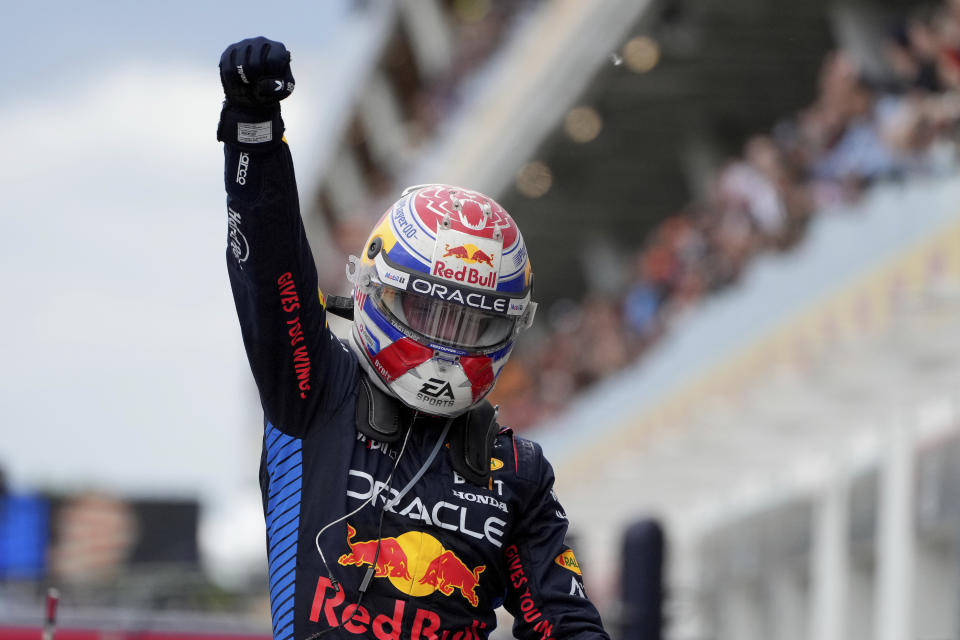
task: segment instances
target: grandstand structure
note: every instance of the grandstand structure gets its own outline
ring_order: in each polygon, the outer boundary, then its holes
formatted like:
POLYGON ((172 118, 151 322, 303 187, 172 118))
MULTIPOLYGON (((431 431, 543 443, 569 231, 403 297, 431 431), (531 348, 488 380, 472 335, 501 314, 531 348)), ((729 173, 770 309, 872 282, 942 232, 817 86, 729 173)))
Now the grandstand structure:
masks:
MULTIPOLYGON (((407 185, 433 182, 466 185, 488 194, 501 194, 513 185, 515 176, 543 140, 562 119, 599 68, 607 63, 650 4, 620 0, 600 4, 527 0, 522 2, 403 2, 364 6, 365 20, 379 30, 359 83, 353 88, 338 122, 339 137, 321 142, 323 157, 316 170, 320 178, 310 201, 307 230, 316 239, 318 260, 332 252, 337 259, 330 261, 331 287, 342 287, 340 256, 356 251, 365 238, 371 222, 389 206, 407 185)), ((545 221, 530 219, 524 228, 546 227, 545 221)))
MULTIPOLYGON (((623 531, 638 518, 654 517, 664 525, 668 539, 665 636, 675 640, 779 638, 949 638, 960 634, 960 499, 953 487, 960 454, 960 334, 960 185, 951 167, 937 176, 875 186, 860 201, 821 209, 800 247, 786 256, 763 256, 736 287, 709 298, 683 317, 645 358, 592 388, 563 413, 532 430, 558 468, 558 488, 571 520, 582 562, 590 568, 588 587, 615 631, 625 622, 619 592, 623 574, 631 570, 623 555, 623 531)), ((578 213, 595 204, 591 233, 624 242, 638 242, 663 216, 699 190, 715 158, 809 99, 820 62, 833 37, 862 50, 871 48, 850 25, 868 17, 875 26, 906 3, 875 3, 876 11, 857 14, 828 1, 779 5, 743 0, 729 2, 518 3, 499 18, 497 34, 465 74, 452 71, 458 35, 456 4, 400 2, 385 28, 384 48, 370 58, 369 75, 343 122, 344 138, 332 148, 313 203, 313 224, 325 226, 344 253, 360 245, 370 218, 382 212, 406 183, 441 182, 468 184, 500 199, 522 222, 546 302, 587 287, 583 257, 559 250, 578 213), (642 84, 622 73, 624 45, 639 37, 658 37, 666 72, 642 84), (579 103, 597 110, 606 132, 596 144, 576 146, 561 123, 579 103), (528 174, 530 159, 541 159, 539 173, 528 174), (657 126, 641 126, 636 119, 656 119, 657 126)))
POLYGON ((332 253, 330 287, 340 288, 340 256, 357 251, 371 224, 407 185, 434 182, 465 185, 496 197, 519 221, 537 268, 538 299, 549 301, 583 294, 589 283, 583 261, 596 258, 558 251, 570 238, 563 234, 589 211, 588 234, 612 254, 633 250, 658 221, 685 204, 691 193, 703 188, 707 171, 741 146, 747 134, 765 128, 809 99, 821 60, 832 41, 825 0, 775 8, 759 0, 691 3, 677 0, 589 3, 572 1, 458 2, 438 1, 361 4, 370 43, 357 73, 361 80, 326 105, 336 112, 330 131, 317 146, 321 155, 310 192, 304 195, 307 225, 320 262, 332 253), (778 47, 787 38, 791 47, 778 47))
MULTIPOLYGON (((822 220, 801 254, 760 264, 740 290, 709 303, 651 358, 579 400, 564 422, 541 436, 560 466, 559 486, 573 521, 592 523, 580 528, 584 553, 607 579, 629 569, 620 556, 622 530, 637 517, 655 515, 663 521, 670 541, 669 620, 672 638, 863 638, 956 637, 960 594, 957 463, 960 440, 960 338, 956 330, 960 315, 960 182, 955 177, 880 187, 864 203, 822 220), (587 446, 578 424, 602 424, 587 446)), ((600 587, 617 591, 615 582, 600 587)))

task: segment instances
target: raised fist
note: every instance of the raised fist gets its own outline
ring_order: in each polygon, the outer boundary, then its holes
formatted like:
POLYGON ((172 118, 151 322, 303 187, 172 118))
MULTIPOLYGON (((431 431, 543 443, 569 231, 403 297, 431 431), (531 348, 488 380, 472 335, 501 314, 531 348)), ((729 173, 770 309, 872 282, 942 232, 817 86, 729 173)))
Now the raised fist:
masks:
POLYGON ((220 77, 228 104, 239 107, 256 107, 272 105, 289 96, 294 89, 295 85, 290 66, 290 54, 283 43, 270 40, 261 36, 244 40, 230 45, 224 50, 219 63, 220 77))

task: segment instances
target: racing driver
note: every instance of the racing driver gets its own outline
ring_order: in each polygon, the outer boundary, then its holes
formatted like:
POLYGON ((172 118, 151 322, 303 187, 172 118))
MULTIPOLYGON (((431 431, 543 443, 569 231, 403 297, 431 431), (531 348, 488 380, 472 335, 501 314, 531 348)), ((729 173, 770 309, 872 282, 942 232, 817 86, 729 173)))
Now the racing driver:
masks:
POLYGON ((319 294, 317 273, 300 216, 296 184, 279 105, 295 88, 285 45, 259 37, 229 45, 219 60, 225 97, 216 137, 224 142, 228 224, 228 271, 245 347, 266 416, 260 475, 266 530, 273 636, 277 639, 349 638, 436 639, 486 638, 496 626, 495 609, 503 604, 514 616, 516 638, 607 638, 597 611, 585 595, 580 566, 564 540, 568 521, 552 489, 554 475, 539 446, 497 425, 497 411, 486 401, 520 331, 530 325, 537 305, 531 300, 532 273, 524 242, 512 218, 494 200, 469 189, 437 184, 412 187, 385 213, 346 270, 353 285, 352 299, 319 294), (327 327, 327 312, 352 317, 351 337, 342 342, 327 327))

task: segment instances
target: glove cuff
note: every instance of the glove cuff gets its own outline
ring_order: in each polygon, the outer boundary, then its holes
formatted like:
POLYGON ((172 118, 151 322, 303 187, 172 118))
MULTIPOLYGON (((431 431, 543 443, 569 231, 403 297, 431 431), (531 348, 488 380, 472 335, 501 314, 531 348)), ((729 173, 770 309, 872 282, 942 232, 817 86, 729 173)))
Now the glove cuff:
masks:
POLYGON ((279 104, 253 107, 249 106, 240 107, 225 101, 222 109, 217 131, 217 140, 236 146, 245 151, 253 151, 270 149, 280 144, 285 130, 283 121, 281 117, 279 104))

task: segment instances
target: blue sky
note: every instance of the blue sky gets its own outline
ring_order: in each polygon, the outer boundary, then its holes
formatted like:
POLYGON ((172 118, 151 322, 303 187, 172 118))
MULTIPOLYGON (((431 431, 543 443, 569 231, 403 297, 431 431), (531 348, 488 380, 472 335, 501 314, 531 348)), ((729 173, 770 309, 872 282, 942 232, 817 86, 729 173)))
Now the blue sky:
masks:
POLYGON ((300 54, 314 54, 327 50, 355 3, 350 0, 300 0, 277 3, 254 2, 243 0, 228 3, 205 0, 152 2, 133 2, 126 0, 75 2, 62 0, 58 2, 8 3, 4 10, 5 29, 0 44, 0 88, 0 102, 28 101, 42 95, 59 95, 62 100, 69 101, 69 91, 77 91, 117 64, 137 62, 146 70, 152 65, 186 65, 214 70, 220 53, 227 43, 259 34, 285 41, 291 50, 300 54))

